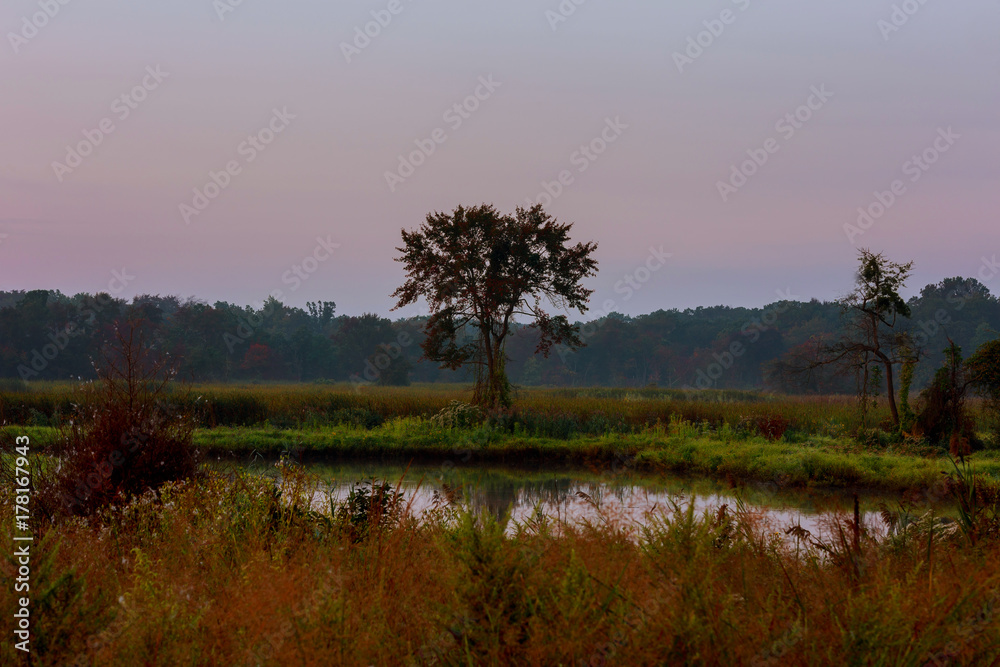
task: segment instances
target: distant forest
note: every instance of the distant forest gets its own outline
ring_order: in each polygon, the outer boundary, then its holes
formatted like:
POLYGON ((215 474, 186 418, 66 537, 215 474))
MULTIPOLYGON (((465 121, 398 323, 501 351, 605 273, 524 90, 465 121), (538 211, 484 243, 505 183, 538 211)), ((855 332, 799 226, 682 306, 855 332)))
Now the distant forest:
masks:
MULTIPOLYGON (((93 377, 92 363, 113 331, 113 322, 131 314, 145 323, 149 343, 173 357, 181 379, 194 382, 313 381, 397 384, 416 382, 459 382, 469 380, 467 372, 448 371, 420 359, 423 318, 391 320, 374 315, 337 316, 334 302, 309 303, 304 310, 269 300, 259 308, 146 295, 127 301, 106 294, 66 296, 57 291, 0 292, 0 377, 30 380, 61 380, 93 377)), ((791 393, 854 393, 856 380, 849 369, 829 369, 806 378, 776 372, 782 361, 798 358, 822 340, 840 335, 845 319, 838 303, 813 300, 809 302, 780 302, 758 309, 719 306, 682 310, 663 310, 637 317, 614 314, 581 324, 586 347, 575 352, 556 347, 548 358, 534 355, 537 336, 531 328, 519 327, 508 344, 507 374, 518 385, 759 389, 791 393)), ((916 371, 914 389, 924 386, 942 362, 949 337, 969 355, 980 345, 997 337, 1000 326, 1000 301, 976 279, 953 278, 927 287, 909 301, 913 316, 900 327, 911 332, 925 354, 916 371)))

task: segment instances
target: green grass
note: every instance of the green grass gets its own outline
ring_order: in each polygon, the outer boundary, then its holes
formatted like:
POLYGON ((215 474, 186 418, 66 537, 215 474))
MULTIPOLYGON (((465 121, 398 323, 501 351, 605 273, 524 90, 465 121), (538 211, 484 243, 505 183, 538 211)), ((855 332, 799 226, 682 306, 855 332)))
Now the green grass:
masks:
MULTIPOLYGON (((993 488, 1000 472, 1000 452, 980 452, 970 458, 971 471, 988 475, 975 503, 959 504, 957 522, 885 509, 897 530, 883 536, 845 514, 833 516, 829 541, 802 531, 777 534, 740 498, 716 510, 697 514, 688 494, 649 515, 641 527, 609 513, 578 522, 536 515, 517 525, 458 507, 448 492, 419 516, 358 494, 318 511, 313 503, 322 484, 315 471, 340 459, 408 465, 414 459, 454 463, 502 488, 524 481, 517 467, 536 462, 539 480, 571 465, 617 484, 621 472, 671 484, 680 476, 778 491, 804 489, 825 500, 836 486, 855 498, 862 491, 938 490, 937 500, 950 497, 935 485, 954 470, 949 459, 917 440, 883 437, 848 438, 852 406, 848 399, 799 399, 714 392, 694 400, 661 390, 538 391, 521 398, 516 414, 494 416, 483 426, 447 428, 430 417, 463 393, 458 389, 379 390, 366 397, 320 387, 213 388, 173 396, 195 407, 207 427, 195 430, 194 445, 236 464, 220 472, 214 461, 197 474, 103 508, 84 520, 37 512, 45 493, 33 496, 32 645, 36 664, 889 664, 993 664, 1000 655, 996 607, 1000 602, 1000 511, 993 488), (275 457, 291 451, 322 465, 310 469, 283 462, 261 475, 258 456, 275 457)), ((11 436, 30 436, 34 480, 44 480, 60 453, 59 424, 66 412, 45 413, 4 395, 4 410, 29 415, 26 425, 0 427, 1 463, 9 463, 11 436)), ((0 537, 11 545, 18 510, 13 494, 0 494, 0 537)), ((74 397, 60 386, 26 395, 54 404, 74 397)), ((19 603, 8 587, 0 609, 10 619, 19 603)), ((0 664, 14 663, 16 652, 8 641, 0 645, 0 664)))
MULTIPOLYGON (((292 450, 332 457, 363 458, 405 458, 449 460, 480 464, 542 463, 633 470, 637 472, 704 476, 729 479, 735 482, 762 481, 789 487, 819 486, 850 487, 897 492, 933 486, 944 474, 953 471, 948 458, 857 451, 850 440, 815 437, 800 443, 771 442, 762 438, 730 439, 710 434, 670 433, 668 428, 618 436, 581 436, 568 439, 500 435, 479 430, 437 430, 422 422, 401 420, 373 430, 346 428, 304 430, 218 429, 196 431, 195 443, 212 453, 245 454, 252 452, 273 456, 292 450)), ((1000 475, 1000 453, 983 451, 969 458, 976 473, 1000 475)))
MULTIPOLYGON (((851 488, 888 492, 901 492, 931 487, 954 468, 946 457, 868 450, 845 438, 813 436, 793 442, 750 437, 724 429, 714 431, 679 420, 637 433, 559 438, 504 433, 485 427, 474 429, 443 429, 419 418, 398 418, 371 429, 350 425, 296 429, 222 427, 196 430, 194 444, 214 456, 236 457, 256 454, 273 458, 289 452, 300 452, 312 460, 330 459, 451 461, 457 464, 494 465, 557 465, 652 474, 692 475, 727 480, 732 483, 765 482, 788 488, 816 487, 851 488)), ((27 434, 36 448, 52 447, 56 443, 57 429, 6 427, 7 436, 27 434)), ((977 452, 969 460, 975 472, 1000 477, 1000 451, 977 452)))
MULTIPOLYGON (((300 450, 315 458, 426 460, 497 465, 563 465, 645 473, 704 476, 734 483, 763 482, 786 487, 840 487, 896 492, 931 487, 952 469, 940 451, 913 440, 899 443, 876 430, 864 446, 848 436, 859 428, 855 401, 845 396, 797 397, 733 391, 684 392, 666 389, 534 389, 521 392, 512 414, 491 416, 488 425, 475 429, 437 428, 430 419, 452 402, 469 399, 468 387, 448 385, 353 390, 343 385, 272 384, 268 385, 197 385, 172 391, 170 400, 190 409, 201 426, 195 433, 195 444, 213 455, 238 456, 255 453, 275 457, 284 452, 300 450), (777 420, 784 435, 772 441, 753 434, 766 432, 759 425, 777 420)), ((12 434, 28 434, 37 447, 55 444, 55 426, 64 422, 81 393, 71 383, 34 383, 27 392, 0 394, 0 420, 12 434)), ((1000 475, 1000 458, 995 451, 977 453, 971 460, 977 472, 1000 475)), ((885 419, 884 405, 874 412, 872 423, 885 419)))

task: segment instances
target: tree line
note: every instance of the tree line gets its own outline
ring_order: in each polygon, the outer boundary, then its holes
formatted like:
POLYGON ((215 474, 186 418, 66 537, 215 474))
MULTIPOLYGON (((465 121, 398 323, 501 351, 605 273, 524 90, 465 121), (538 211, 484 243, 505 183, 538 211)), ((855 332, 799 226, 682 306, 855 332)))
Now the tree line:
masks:
MULTIPOLYGON (((153 345, 175 359, 181 378, 195 382, 320 381, 390 384, 472 381, 475 370, 464 367, 449 369, 422 359, 427 318, 388 319, 374 314, 338 315, 333 301, 310 303, 303 309, 270 299, 257 307, 144 294, 127 301, 105 293, 68 296, 56 291, 0 291, 0 377, 34 380, 61 380, 93 377, 92 361, 113 334, 115 321, 130 316, 145 321, 153 332, 153 345)), ((684 388, 764 389, 792 393, 856 393, 858 379, 849 367, 821 367, 807 377, 791 377, 779 369, 815 348, 820 340, 838 340, 850 331, 841 303, 815 300, 777 302, 759 309, 721 306, 665 310, 634 317, 614 313, 596 320, 575 322, 582 348, 554 344, 548 357, 535 353, 541 340, 537 329, 515 323, 506 345, 506 373, 514 385, 671 387, 684 388)), ((945 361, 950 341, 970 353, 997 337, 1000 326, 1000 301, 975 278, 951 278, 927 286, 906 302, 908 317, 900 317, 895 329, 908 332, 925 353, 912 369, 914 389, 925 387, 945 361)), ((458 332, 458 339, 472 343, 477 333, 471 329, 458 332)))

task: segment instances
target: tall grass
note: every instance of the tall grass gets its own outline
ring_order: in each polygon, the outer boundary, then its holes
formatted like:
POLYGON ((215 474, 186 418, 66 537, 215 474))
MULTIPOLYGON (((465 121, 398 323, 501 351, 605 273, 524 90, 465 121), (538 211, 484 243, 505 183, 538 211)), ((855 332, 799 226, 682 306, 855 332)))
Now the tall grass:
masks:
MULTIPOLYGON (((194 482, 169 484, 114 511, 106 510, 88 521, 73 520, 40 536, 32 589, 39 591, 32 615, 36 664, 117 665, 154 664, 243 665, 278 664, 368 665, 829 664, 989 664, 1000 657, 1000 545, 984 538, 973 548, 961 537, 909 531, 904 538, 884 542, 848 517, 836 518, 849 537, 844 544, 825 544, 800 530, 777 536, 740 505, 701 515, 684 503, 653 517, 642 532, 610 520, 567 525, 541 516, 520 525, 441 504, 419 518, 406 511, 384 530, 354 533, 308 504, 309 482, 288 473, 283 488, 256 477, 211 475, 194 482)), ((9 540, 14 510, 6 493, 0 499, 0 535, 9 540)), ((10 586, 2 587, 0 613, 11 614, 15 604, 10 586)), ((11 642, 0 643, 0 663, 15 664, 11 642)))
MULTIPOLYGON (((846 396, 803 397, 716 390, 693 392, 665 389, 591 389, 525 389, 516 396, 514 415, 525 421, 542 419, 640 430, 673 417, 696 423, 737 426, 743 419, 781 416, 793 432, 820 433, 852 432, 860 426, 854 398, 846 396)), ((272 384, 268 385, 193 385, 180 390, 172 399, 180 407, 195 412, 200 426, 248 426, 265 423, 280 427, 365 420, 373 425, 398 417, 431 417, 455 401, 470 401, 471 389, 453 385, 417 385, 410 387, 368 387, 358 390, 348 385, 272 384)), ((43 426, 56 424, 71 415, 73 404, 87 400, 68 383, 34 383, 30 392, 0 392, 0 423, 43 426)), ((888 420, 888 409, 883 405, 876 410, 875 419, 888 420)))

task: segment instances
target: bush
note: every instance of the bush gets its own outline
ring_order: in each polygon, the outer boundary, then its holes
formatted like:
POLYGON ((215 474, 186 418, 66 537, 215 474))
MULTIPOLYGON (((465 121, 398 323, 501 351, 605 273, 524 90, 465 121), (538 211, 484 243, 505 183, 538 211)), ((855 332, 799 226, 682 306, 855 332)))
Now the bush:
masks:
POLYGON ((967 372, 970 383, 985 399, 984 411, 993 440, 992 448, 1000 448, 1000 338, 983 344, 967 361, 966 366, 967 372))
POLYGON ((328 417, 329 421, 334 424, 341 424, 361 427, 370 430, 381 426, 385 421, 385 416, 367 409, 357 408, 350 409, 342 409, 331 412, 328 417))
POLYGON ((867 449, 878 450, 883 450, 887 448, 895 442, 895 435, 880 428, 859 428, 855 436, 856 441, 863 447, 867 449))
POLYGON ((747 417, 742 417, 737 426, 737 432, 744 431, 756 434, 772 441, 780 440, 784 436, 790 425, 789 420, 778 414, 766 414, 747 417))
POLYGON ((589 418, 583 426, 583 430, 590 435, 625 434, 636 432, 636 428, 626 423, 621 418, 617 419, 611 418, 602 413, 596 413, 589 418))
POLYGON ((956 472, 951 477, 952 490, 958 505, 958 523, 963 533, 973 546, 985 538, 993 538, 1000 534, 1000 491, 983 476, 974 474, 968 464, 963 460, 960 466, 952 460, 956 472))
POLYGON ((225 396, 215 397, 210 397, 206 402, 205 408, 200 411, 199 418, 200 423, 205 426, 251 426, 263 422, 268 419, 268 408, 265 402, 253 394, 240 394, 230 393, 225 396))
POLYGON ((43 413, 33 408, 29 408, 29 417, 27 421, 27 426, 42 427, 48 427, 52 425, 53 420, 43 413))
POLYGON ((388 481, 378 482, 373 478, 360 485, 350 489, 347 501, 335 509, 334 515, 341 528, 345 531, 352 542, 362 541, 377 531, 395 526, 400 520, 403 508, 403 497, 388 481))
POLYGON ((42 391, 32 390, 25 392, 6 392, 0 389, 0 423, 28 425, 44 425, 42 419, 48 420, 48 425, 59 425, 63 415, 70 415, 74 410, 74 404, 79 403, 82 397, 63 391, 58 393, 51 390, 42 391))
POLYGON ((955 456, 965 455, 982 446, 976 434, 976 423, 966 407, 967 371, 962 361, 961 348, 951 342, 946 351, 946 363, 937 371, 931 384, 922 392, 920 408, 913 427, 913 435, 926 436, 932 444, 943 446, 947 444, 951 454, 955 456))
POLYGON ((475 406, 457 401, 451 401, 447 407, 440 411, 431 418, 432 423, 436 426, 447 429, 462 428, 470 428, 479 425, 484 419, 484 415, 481 409, 475 406))
POLYGON ((132 496, 157 489, 167 482, 193 477, 197 470, 197 456, 192 444, 194 421, 164 399, 168 384, 173 374, 164 361, 153 359, 145 342, 141 323, 130 321, 123 326, 116 324, 114 346, 105 352, 103 365, 95 365, 99 380, 84 384, 81 390, 85 397, 70 423, 61 432, 61 459, 55 471, 39 479, 39 506, 52 519, 64 514, 88 515, 116 501, 125 502, 132 496))

